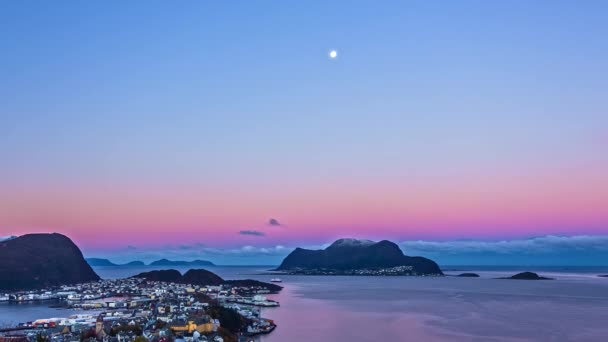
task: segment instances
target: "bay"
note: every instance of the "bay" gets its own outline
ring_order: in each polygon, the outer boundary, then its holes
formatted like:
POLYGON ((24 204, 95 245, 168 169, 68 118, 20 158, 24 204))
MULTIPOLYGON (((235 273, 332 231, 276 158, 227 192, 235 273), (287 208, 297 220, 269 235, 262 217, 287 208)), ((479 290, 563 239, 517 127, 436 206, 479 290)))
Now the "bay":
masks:
MULTIPOLYGON (((284 289, 281 293, 269 297, 280 302, 280 307, 263 309, 262 316, 274 319, 278 327, 272 334, 258 337, 259 341, 269 342, 282 341, 483 341, 601 341, 608 333, 608 279, 596 275, 608 273, 608 268, 562 267, 526 267, 518 266, 502 267, 461 266, 457 267, 444 267, 446 274, 458 274, 465 271, 478 273, 481 278, 436 277, 282 276, 284 289), (494 279, 527 270, 533 271, 556 279, 551 281, 534 281, 494 279)), ((49 308, 49 303, 8 304, 3 302, 0 306, 0 324, 29 321, 40 318, 69 316, 73 311, 49 308)), ((266 273, 273 266, 218 266, 207 268, 226 279, 242 279, 247 278, 268 281, 275 276, 266 273)), ((103 278, 121 278, 158 268, 145 267, 94 267, 95 271, 103 278)), ((177 267, 182 273, 188 269, 177 267)))

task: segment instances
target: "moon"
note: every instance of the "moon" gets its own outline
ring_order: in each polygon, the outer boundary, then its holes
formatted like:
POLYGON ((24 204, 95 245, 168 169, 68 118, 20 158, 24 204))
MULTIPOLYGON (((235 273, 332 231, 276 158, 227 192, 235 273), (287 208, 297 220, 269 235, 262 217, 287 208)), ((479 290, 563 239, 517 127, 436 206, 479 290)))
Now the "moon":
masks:
POLYGON ((332 59, 333 59, 337 58, 338 54, 339 53, 335 50, 331 50, 329 53, 329 57, 332 59))

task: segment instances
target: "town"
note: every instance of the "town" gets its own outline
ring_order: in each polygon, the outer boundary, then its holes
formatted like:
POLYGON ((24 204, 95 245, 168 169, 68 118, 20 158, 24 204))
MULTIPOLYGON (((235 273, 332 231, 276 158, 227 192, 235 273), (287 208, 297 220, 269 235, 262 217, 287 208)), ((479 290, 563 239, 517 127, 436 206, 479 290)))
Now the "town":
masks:
POLYGON ((371 268, 349 269, 318 268, 295 268, 283 272, 284 274, 295 275, 338 275, 361 276, 428 276, 425 274, 416 272, 412 266, 406 265, 399 266, 384 268, 371 268))
POLYGON ((250 341, 252 336, 271 332, 276 328, 275 321, 261 317, 261 307, 279 306, 278 302, 267 299, 264 295, 271 291, 260 285, 249 286, 225 284, 214 286, 201 286, 146 280, 139 278, 127 278, 86 283, 49 289, 5 294, 0 294, 0 301, 24 302, 29 301, 56 301, 64 308, 75 309, 83 312, 65 317, 42 318, 0 329, 0 341, 14 342, 47 341, 67 342, 78 341, 138 342, 155 341, 161 342, 180 341, 188 342, 209 341, 250 341))

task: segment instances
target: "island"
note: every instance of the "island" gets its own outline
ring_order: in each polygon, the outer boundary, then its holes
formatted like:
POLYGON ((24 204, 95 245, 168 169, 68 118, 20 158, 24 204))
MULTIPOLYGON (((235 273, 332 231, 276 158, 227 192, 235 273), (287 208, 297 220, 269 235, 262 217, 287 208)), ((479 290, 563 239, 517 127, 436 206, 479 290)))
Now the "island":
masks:
POLYGON ((174 261, 166 259, 161 259, 150 263, 149 267, 150 266, 175 267, 184 266, 216 266, 212 262, 204 260, 184 261, 174 261))
POLYGON ((339 239, 323 250, 312 250, 297 248, 288 255, 276 270, 289 274, 316 275, 350 275, 409 276, 439 276, 443 274, 437 263, 427 258, 415 256, 406 256, 395 243, 385 240, 377 242, 368 240, 346 239, 339 239))
POLYGON ((458 277, 481 277, 478 274, 474 273, 462 273, 458 275, 456 276, 458 277))
POLYGON ((540 276, 536 273, 532 272, 523 272, 514 275, 510 277, 506 277, 498 278, 499 279, 506 279, 525 280, 553 280, 553 278, 544 277, 540 276))
POLYGON ((50 234, 29 234, 5 240, 0 242, 0 290, 22 290, 39 289, 54 286, 87 282, 100 280, 100 278, 85 260, 80 250, 68 237, 55 233, 50 234))

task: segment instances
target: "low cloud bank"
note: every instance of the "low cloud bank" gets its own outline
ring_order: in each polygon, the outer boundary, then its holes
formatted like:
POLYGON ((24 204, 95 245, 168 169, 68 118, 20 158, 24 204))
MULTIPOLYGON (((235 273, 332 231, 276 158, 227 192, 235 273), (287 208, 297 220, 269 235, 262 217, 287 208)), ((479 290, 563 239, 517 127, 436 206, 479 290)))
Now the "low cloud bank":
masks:
MULTIPOLYGON (((549 235, 535 238, 490 241, 486 240, 418 241, 403 241, 398 243, 406 255, 430 257, 442 265, 596 265, 605 264, 608 259, 608 236, 581 235, 577 236, 559 236, 549 235)), ((283 245, 265 246, 248 245, 231 248, 216 248, 197 242, 192 244, 172 245, 152 248, 127 246, 121 251, 85 253, 86 257, 98 257, 107 258, 115 262, 125 262, 135 260, 147 262, 164 258, 175 260, 184 260, 205 259, 220 265, 277 265, 296 247, 311 249, 324 249, 328 244, 301 246, 294 244, 290 246, 283 245)), ((256 230, 245 230, 238 233, 243 235, 260 236, 256 230)))
POLYGON ((444 265, 519 265, 596 266, 605 265, 608 258, 608 236, 581 235, 577 236, 561 236, 550 235, 523 239, 490 241, 480 240, 430 241, 404 241, 399 244, 406 255, 419 255, 431 258, 444 265))
POLYGON ((399 243, 404 251, 414 251, 422 253, 427 252, 453 254, 467 253, 490 252, 504 254, 518 253, 537 254, 565 251, 590 251, 608 252, 608 236, 592 236, 588 235, 572 236, 559 236, 550 235, 546 236, 524 239, 504 240, 494 241, 472 240, 436 241, 406 241, 399 243))

